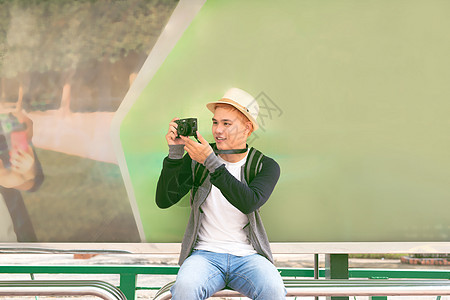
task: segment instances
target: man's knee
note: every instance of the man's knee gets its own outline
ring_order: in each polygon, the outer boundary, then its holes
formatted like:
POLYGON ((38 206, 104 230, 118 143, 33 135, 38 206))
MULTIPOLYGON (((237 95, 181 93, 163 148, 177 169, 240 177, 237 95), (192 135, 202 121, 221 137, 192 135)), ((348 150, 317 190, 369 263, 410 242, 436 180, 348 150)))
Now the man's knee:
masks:
POLYGON ((256 294, 254 300, 272 300, 285 299, 286 293, 285 287, 284 286, 282 282, 276 281, 266 281, 264 285, 260 287, 259 291, 257 291, 257 296, 256 294))
POLYGON ((222 274, 218 271, 210 269, 197 267, 195 268, 185 266, 180 269, 175 284, 172 286, 171 291, 174 300, 181 299, 185 300, 196 299, 206 299, 216 292, 224 287, 225 283, 222 274))
POLYGON ((172 299, 175 300, 188 300, 192 299, 193 300, 202 299, 206 299, 207 297, 206 292, 200 285, 196 284, 189 280, 177 279, 177 280, 171 289, 172 299))
POLYGON ((282 278, 276 269, 272 264, 271 266, 267 265, 265 269, 264 267, 255 278, 253 282, 256 286, 256 297, 253 299, 263 300, 270 299, 272 300, 285 299, 286 294, 286 290, 282 278))

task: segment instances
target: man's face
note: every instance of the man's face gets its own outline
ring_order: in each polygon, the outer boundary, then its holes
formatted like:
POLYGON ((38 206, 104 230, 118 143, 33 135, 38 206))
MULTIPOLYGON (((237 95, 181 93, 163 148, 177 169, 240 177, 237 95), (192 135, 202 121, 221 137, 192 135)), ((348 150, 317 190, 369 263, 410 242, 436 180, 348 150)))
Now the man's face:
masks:
POLYGON ((212 119, 213 124, 212 127, 212 132, 218 149, 222 150, 233 149, 241 149, 245 148, 247 139, 251 126, 246 121, 246 117, 237 110, 228 105, 221 105, 216 107, 214 115, 212 119))

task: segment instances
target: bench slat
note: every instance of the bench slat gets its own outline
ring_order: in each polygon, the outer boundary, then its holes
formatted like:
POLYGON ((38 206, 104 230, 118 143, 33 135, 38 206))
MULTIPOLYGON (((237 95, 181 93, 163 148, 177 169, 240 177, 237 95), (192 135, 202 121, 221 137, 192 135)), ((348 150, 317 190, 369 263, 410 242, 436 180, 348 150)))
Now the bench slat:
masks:
MULTIPOLYGON (((284 279, 288 297, 301 296, 437 296, 450 295, 450 280, 353 280, 336 280, 324 279, 308 280, 284 279)), ((166 300, 171 299, 170 288, 174 283, 174 281, 167 284, 159 290, 154 299, 157 300, 166 300)), ((231 290, 222 290, 213 295, 216 297, 243 297, 241 293, 231 290)))

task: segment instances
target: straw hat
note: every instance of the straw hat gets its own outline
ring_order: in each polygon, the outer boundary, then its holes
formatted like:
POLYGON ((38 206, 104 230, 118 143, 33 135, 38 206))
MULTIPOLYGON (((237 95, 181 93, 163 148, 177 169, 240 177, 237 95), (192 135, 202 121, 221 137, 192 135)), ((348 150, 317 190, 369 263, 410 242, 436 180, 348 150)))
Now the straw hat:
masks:
POLYGON ((255 98, 244 90, 237 88, 230 88, 219 101, 211 102, 206 105, 209 110, 214 113, 217 104, 227 104, 233 106, 248 118, 252 122, 253 126, 253 131, 257 130, 259 126, 256 120, 259 112, 259 106, 255 98))

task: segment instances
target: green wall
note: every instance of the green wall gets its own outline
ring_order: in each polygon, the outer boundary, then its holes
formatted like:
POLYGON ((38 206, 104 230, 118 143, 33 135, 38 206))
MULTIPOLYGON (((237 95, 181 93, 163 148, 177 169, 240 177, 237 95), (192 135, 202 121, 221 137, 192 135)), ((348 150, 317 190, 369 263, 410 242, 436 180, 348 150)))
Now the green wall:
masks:
POLYGON ((327 1, 305 0, 300 1, 217 0, 206 3, 128 113, 121 126, 121 139, 147 239, 151 242, 181 242, 189 211, 185 202, 167 210, 159 210, 154 203, 156 183, 168 148, 164 137, 172 117, 198 117, 202 134, 211 141, 211 114, 205 107, 206 103, 220 98, 229 87, 241 87, 256 96, 261 106, 261 127, 250 143, 279 162, 282 172, 279 182, 269 201, 262 209, 265 225, 271 241, 309 242, 314 241, 448 241, 450 237, 449 201, 450 197, 450 34, 449 1, 393 0, 362 1, 358 0, 327 1))

